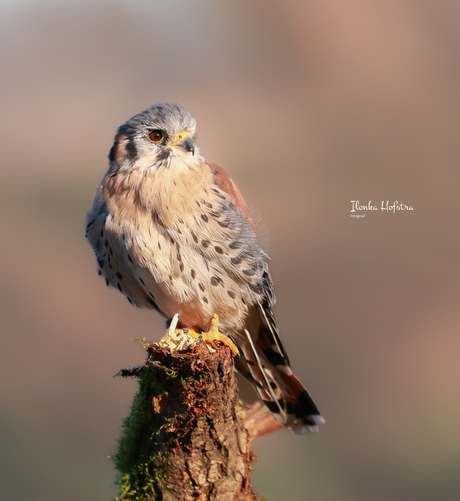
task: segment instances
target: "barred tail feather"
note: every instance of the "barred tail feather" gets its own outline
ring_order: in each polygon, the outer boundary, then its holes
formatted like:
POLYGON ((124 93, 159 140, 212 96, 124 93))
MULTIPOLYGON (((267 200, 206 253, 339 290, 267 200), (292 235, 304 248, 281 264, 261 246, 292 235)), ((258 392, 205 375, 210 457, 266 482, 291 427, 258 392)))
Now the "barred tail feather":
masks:
POLYGON ((319 431, 319 425, 324 423, 324 419, 306 389, 290 368, 285 356, 285 352, 278 335, 274 337, 269 327, 262 320, 257 338, 254 339, 249 330, 245 329, 246 338, 240 347, 250 375, 254 389, 276 419, 282 423, 294 433, 299 434, 319 431))

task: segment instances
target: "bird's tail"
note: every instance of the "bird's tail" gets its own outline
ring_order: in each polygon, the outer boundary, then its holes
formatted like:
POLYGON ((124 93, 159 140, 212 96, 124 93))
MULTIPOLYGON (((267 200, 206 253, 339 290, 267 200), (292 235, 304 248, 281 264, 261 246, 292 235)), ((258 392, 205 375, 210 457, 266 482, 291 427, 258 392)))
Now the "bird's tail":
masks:
POLYGON ((277 334, 270 327, 261 323, 257 337, 253 338, 249 331, 245 329, 246 338, 243 342, 239 343, 245 363, 243 367, 241 361, 238 368, 251 382, 256 392, 277 420, 286 426, 292 432, 298 434, 304 434, 308 432, 319 432, 319 426, 325 421, 306 389, 290 368, 288 359, 277 334))

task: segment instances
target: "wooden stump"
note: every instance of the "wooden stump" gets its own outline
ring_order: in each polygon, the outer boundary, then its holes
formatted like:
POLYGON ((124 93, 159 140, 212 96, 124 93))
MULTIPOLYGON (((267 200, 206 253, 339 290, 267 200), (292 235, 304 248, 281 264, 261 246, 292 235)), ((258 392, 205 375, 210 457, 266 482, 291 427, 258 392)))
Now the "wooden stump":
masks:
POLYGON ((260 501, 259 497, 253 490, 251 484, 252 438, 281 426, 260 406, 251 410, 251 437, 245 425, 245 413, 239 402, 233 359, 229 348, 219 345, 212 353, 204 342, 199 342, 184 350, 172 351, 159 345, 152 345, 147 348, 148 356, 146 362, 141 366, 132 370, 121 370, 119 375, 139 378, 139 384, 130 415, 124 420, 122 437, 119 442, 119 449, 114 458, 115 466, 119 473, 119 494, 116 501, 139 500, 190 501, 260 501))

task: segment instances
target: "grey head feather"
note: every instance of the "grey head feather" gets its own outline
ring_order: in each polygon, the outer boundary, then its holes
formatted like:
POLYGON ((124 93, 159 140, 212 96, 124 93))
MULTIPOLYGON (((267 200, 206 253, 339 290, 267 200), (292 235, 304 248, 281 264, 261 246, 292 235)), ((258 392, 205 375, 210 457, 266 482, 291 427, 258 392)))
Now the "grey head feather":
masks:
POLYGON ((193 115, 180 105, 176 104, 163 103, 155 105, 133 117, 120 127, 120 132, 125 132, 128 136, 132 137, 136 135, 143 134, 148 130, 157 129, 165 131, 169 136, 184 131, 190 132, 193 137, 196 131, 196 120, 193 115))
POLYGON ((184 108, 177 104, 164 103, 155 105, 148 109, 136 115, 119 127, 114 144, 109 154, 112 170, 128 170, 136 166, 136 162, 142 157, 150 160, 152 168, 158 168, 162 166, 168 166, 171 154, 171 150, 167 146, 169 139, 174 138, 181 132, 188 132, 193 137, 196 131, 196 118, 184 108), (125 144, 125 155, 123 165, 114 165, 115 155, 119 133, 123 136, 123 140, 125 144), (147 140, 147 135, 154 130, 161 130, 165 135, 165 141, 160 144, 153 144, 147 140))

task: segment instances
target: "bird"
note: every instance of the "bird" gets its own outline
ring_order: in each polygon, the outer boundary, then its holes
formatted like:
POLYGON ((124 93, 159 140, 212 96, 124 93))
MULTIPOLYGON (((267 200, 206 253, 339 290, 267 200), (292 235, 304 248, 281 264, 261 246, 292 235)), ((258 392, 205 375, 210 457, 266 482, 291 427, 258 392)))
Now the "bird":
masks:
POLYGON ((295 434, 317 432, 324 419, 305 387, 292 371, 287 353, 281 341, 273 310, 275 303, 274 284, 268 268, 268 256, 257 240, 256 227, 240 189, 223 168, 202 156, 200 149, 195 145, 196 118, 181 105, 165 103, 155 105, 136 115, 119 127, 109 154, 109 167, 97 191, 93 206, 86 218, 86 236, 96 255, 98 274, 104 278, 108 286, 117 288, 134 306, 156 310, 168 320, 179 317, 179 326, 201 332, 208 331, 218 318, 220 332, 236 344, 239 352, 235 359, 236 369, 250 380, 256 392, 275 418, 295 434))

